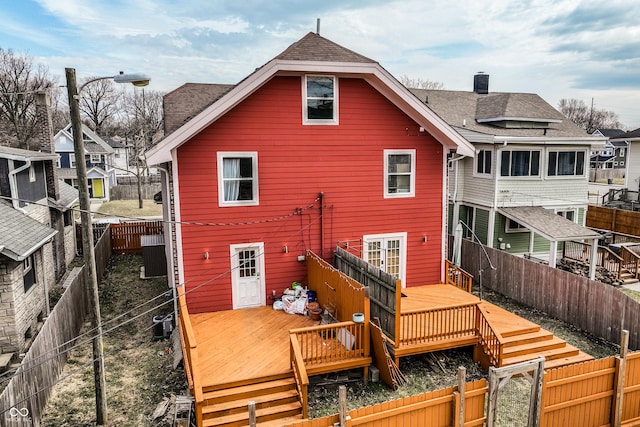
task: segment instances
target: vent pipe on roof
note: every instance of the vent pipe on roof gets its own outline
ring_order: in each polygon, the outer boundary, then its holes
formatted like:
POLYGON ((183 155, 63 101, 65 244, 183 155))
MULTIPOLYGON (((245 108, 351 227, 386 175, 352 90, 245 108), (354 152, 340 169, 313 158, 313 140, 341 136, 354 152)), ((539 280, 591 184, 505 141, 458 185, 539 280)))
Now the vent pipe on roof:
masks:
POLYGON ((316 33, 318 35, 320 35, 320 18, 317 18, 317 22, 316 33))
POLYGON ((474 86, 473 91, 478 94, 488 94, 489 88, 489 75, 482 72, 478 72, 474 77, 474 86))

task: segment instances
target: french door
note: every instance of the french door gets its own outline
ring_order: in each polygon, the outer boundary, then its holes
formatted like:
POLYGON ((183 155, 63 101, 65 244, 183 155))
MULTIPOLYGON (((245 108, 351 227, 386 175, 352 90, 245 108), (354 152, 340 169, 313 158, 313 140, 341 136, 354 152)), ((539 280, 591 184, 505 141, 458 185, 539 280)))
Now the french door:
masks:
POLYGON ((402 286, 405 287, 406 261, 406 233, 394 233, 396 234, 368 235, 363 237, 364 249, 364 259, 371 264, 394 276, 402 281, 402 286))

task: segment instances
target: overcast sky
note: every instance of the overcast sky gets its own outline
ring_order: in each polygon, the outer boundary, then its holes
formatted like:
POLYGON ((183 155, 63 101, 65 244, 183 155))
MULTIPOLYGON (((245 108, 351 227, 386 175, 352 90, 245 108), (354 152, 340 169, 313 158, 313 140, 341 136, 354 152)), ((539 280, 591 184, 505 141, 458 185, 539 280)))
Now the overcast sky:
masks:
POLYGON ((490 74, 490 91, 535 92, 556 108, 561 98, 577 98, 596 107, 614 111, 629 130, 640 126, 640 1, 636 0, 559 0, 409 0, 395 1, 373 0, 325 0, 318 2, 299 0, 0 0, 0 47, 31 55, 62 82, 65 67, 75 67, 79 77, 115 74, 119 71, 148 73, 152 78, 152 90, 169 91, 186 82, 236 83, 310 31, 315 31, 317 18, 321 19, 320 32, 322 36, 375 60, 397 77, 402 75, 442 82, 447 90, 472 90, 473 75, 480 70, 490 74))

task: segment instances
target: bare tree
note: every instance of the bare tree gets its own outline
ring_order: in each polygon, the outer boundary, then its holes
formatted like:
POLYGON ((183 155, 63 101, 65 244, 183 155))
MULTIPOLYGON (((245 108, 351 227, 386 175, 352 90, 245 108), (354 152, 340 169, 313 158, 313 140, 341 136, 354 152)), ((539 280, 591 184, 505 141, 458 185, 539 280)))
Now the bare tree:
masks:
POLYGON ((620 129, 625 126, 620 122, 616 113, 608 110, 593 108, 593 103, 590 108, 584 101, 572 98, 568 99, 563 99, 559 100, 558 110, 564 115, 578 126, 584 129, 589 133, 593 133, 596 129, 620 129))
POLYGON ((406 75, 401 75, 399 78, 400 83, 404 85, 405 87, 415 89, 421 89, 440 90, 444 89, 444 82, 432 81, 427 79, 417 78, 413 78, 406 75))
MULTIPOLYGON (((113 81, 108 79, 102 79, 88 84, 83 90, 81 95, 80 106, 81 113, 90 121, 89 125, 99 136, 105 136, 105 128, 120 110, 121 93, 116 89, 113 81)), ((88 82, 96 77, 89 77, 83 81, 88 82)))
POLYGON ((19 54, 10 49, 7 50, 0 48, 0 128, 4 136, 11 144, 27 149, 39 149, 33 141, 37 131, 35 108, 35 93, 41 90, 54 88, 55 80, 50 77, 48 69, 41 65, 35 65, 32 58, 25 54, 19 54))

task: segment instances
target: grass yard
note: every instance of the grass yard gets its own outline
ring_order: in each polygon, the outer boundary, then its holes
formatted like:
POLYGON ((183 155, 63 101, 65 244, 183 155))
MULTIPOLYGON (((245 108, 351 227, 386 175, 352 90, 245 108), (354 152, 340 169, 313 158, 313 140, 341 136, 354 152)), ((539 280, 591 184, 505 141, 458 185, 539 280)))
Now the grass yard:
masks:
POLYGON ((141 210, 138 206, 138 199, 134 200, 116 200, 103 203, 98 209, 98 212, 107 215, 99 215, 99 217, 113 216, 132 217, 136 218, 141 217, 148 217, 152 216, 157 217, 162 217, 162 205, 158 204, 155 204, 153 200, 143 200, 143 207, 141 210))

